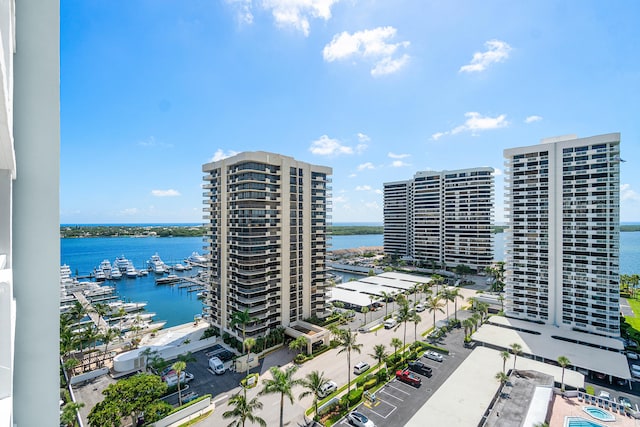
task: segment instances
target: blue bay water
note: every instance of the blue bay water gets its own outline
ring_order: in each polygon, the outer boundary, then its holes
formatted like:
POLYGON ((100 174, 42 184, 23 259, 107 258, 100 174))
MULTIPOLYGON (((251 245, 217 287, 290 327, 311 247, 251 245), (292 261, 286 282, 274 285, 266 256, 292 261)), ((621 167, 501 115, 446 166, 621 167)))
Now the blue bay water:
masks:
MULTIPOLYGON (((68 264, 74 274, 87 275, 105 259, 113 262, 116 257, 123 255, 133 262, 137 269, 146 267, 146 262, 156 251, 167 264, 180 263, 194 251, 202 252, 203 240, 199 237, 185 237, 165 238, 149 237, 141 238, 104 238, 61 239, 61 264, 68 264)), ((196 292, 188 292, 175 286, 155 286, 155 276, 151 275, 132 279, 123 279, 115 283, 116 292, 121 298, 131 301, 143 301, 148 303, 147 311, 158 313, 155 319, 167 321, 166 327, 172 326, 193 321, 193 316, 202 312, 202 304, 196 297, 196 292)), ((620 273, 625 274, 640 273, 640 232, 625 232, 620 234, 620 273)), ((383 245, 383 235, 359 235, 355 236, 333 236, 331 250, 383 245)), ((504 233, 494 234, 495 259, 500 260, 504 259, 504 233)), ((193 270, 182 273, 188 275, 195 274, 193 270)))

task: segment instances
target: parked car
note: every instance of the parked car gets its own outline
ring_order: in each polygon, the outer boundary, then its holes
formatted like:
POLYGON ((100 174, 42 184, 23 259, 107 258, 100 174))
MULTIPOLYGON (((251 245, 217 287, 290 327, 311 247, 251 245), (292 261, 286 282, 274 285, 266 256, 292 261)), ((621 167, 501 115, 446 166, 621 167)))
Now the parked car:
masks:
MULTIPOLYGON (((178 377, 175 371, 173 371, 161 378, 169 387, 177 385, 178 381, 178 377)), ((180 371, 180 383, 185 383, 193 380, 194 376, 193 374, 184 371, 180 371)))
POLYGON ((408 369, 419 374, 427 376, 431 376, 432 374, 432 368, 420 361, 412 361, 408 363, 408 369))
POLYGON ((630 370, 632 377, 636 378, 640 378, 640 365, 637 365, 633 364, 632 366, 631 364, 631 370, 630 370))
POLYGON ((318 394, 321 398, 323 398, 327 396, 337 390, 337 384, 333 381, 328 381, 321 386, 319 391, 318 394))
POLYGON ((604 399, 611 400, 611 398, 610 393, 604 390, 601 390, 598 396, 600 398, 604 399))
POLYGON ((390 318, 384 321, 384 328, 386 329, 390 329, 396 326, 397 325, 397 321, 393 318, 390 318))
POLYGON ((408 370, 400 370, 396 371, 396 379, 399 379, 398 380, 417 387, 421 385, 421 378, 412 373, 408 370))
POLYGON ((637 353, 633 352, 627 352, 626 355, 628 359, 636 360, 640 359, 640 357, 637 353))
POLYGON ((221 375, 225 373, 226 369, 224 366, 223 362, 219 358, 214 356, 209 359, 208 364, 210 369, 217 375, 221 375))
POLYGON ((359 375, 365 372, 370 369, 370 365, 368 363, 364 362, 360 362, 354 366, 354 374, 359 375))
POLYGON ((425 310, 425 306, 422 304, 420 303, 415 306, 415 311, 418 312, 423 312, 425 310))
POLYGON ((443 361, 443 357, 441 354, 434 351, 428 350, 423 356, 427 358, 436 361, 441 362, 443 361))
POLYGON ((632 403, 630 399, 624 396, 619 396, 618 400, 619 404, 625 407, 626 408, 632 408, 632 403))
POLYGON ((356 411, 352 411, 352 412, 348 414, 347 419, 349 423, 357 427, 375 427, 375 424, 362 413, 356 411))

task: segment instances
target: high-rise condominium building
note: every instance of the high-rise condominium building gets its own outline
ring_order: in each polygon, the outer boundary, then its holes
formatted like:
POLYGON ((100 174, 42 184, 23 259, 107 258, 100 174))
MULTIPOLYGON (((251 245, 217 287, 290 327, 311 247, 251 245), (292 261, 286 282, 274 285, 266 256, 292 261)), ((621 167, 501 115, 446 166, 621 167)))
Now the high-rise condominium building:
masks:
POLYGON ((620 134, 614 133, 584 138, 572 136, 545 139, 537 145, 504 150, 506 165, 506 203, 509 213, 509 226, 506 241, 506 296, 505 311, 508 316, 539 322, 563 328, 614 337, 619 336, 619 192, 620 134))
POLYGON ((246 326, 246 337, 260 337, 279 326, 288 326, 293 322, 314 316, 321 317, 325 314, 326 261, 327 239, 326 229, 329 221, 331 168, 305 163, 286 156, 264 152, 245 152, 229 158, 203 165, 205 187, 205 223, 207 230, 205 241, 211 275, 211 284, 206 301, 206 311, 213 326, 240 338, 239 330, 230 325, 234 312, 248 310, 250 316, 257 320, 246 326))
POLYGON ((493 169, 489 167, 476 168, 450 171, 425 171, 417 172, 412 180, 384 183, 384 252, 389 255, 403 257, 427 265, 432 265, 453 267, 462 264, 476 270, 481 270, 490 265, 493 259, 492 234, 492 222, 494 187, 493 169))

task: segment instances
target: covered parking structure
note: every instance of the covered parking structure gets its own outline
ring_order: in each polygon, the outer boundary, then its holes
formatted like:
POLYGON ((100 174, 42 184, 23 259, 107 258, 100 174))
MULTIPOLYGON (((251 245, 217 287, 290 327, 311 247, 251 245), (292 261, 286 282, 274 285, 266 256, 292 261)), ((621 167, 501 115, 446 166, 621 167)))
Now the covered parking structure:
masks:
POLYGON ((495 348, 509 349, 514 342, 521 346, 523 354, 536 360, 555 363, 560 355, 568 358, 574 367, 586 369, 608 375, 611 382, 614 377, 628 380, 632 379, 626 357, 622 352, 624 348, 622 342, 616 339, 593 335, 499 316, 492 316, 487 323, 480 327, 472 336, 473 340, 495 348))
POLYGON ((354 307, 359 307, 370 306, 373 302, 370 296, 381 297, 383 292, 391 295, 395 295, 409 291, 418 283, 427 283, 431 280, 429 277, 390 272, 386 272, 379 275, 366 277, 356 281, 351 281, 339 284, 332 288, 332 295, 329 301, 340 301, 347 305, 354 307))

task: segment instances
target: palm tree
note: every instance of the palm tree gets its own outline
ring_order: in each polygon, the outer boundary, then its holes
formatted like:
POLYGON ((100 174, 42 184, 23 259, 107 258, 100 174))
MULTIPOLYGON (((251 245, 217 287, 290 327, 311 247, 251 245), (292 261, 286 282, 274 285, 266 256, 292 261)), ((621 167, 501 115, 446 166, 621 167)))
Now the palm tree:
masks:
POLYGON ((439 286, 443 284, 445 280, 444 277, 438 274, 433 274, 431 277, 431 282, 435 287, 436 285, 436 294, 440 293, 439 292, 439 286))
POLYGON ((439 296, 435 296, 435 297, 432 296, 427 300, 426 305, 426 309, 431 313, 433 313, 433 325, 435 329, 435 327, 436 319, 435 321, 437 311, 444 313, 444 311, 442 308, 442 303, 440 300, 439 296))
POLYGON ((351 362, 351 352, 353 351, 359 354, 361 353, 362 344, 356 344, 357 333, 352 333, 350 329, 342 330, 339 339, 339 346, 342 347, 338 354, 345 352, 347 353, 348 375, 348 381, 347 396, 350 391, 351 362))
POLYGON ((413 293, 414 295, 414 305, 418 304, 417 303, 417 298, 418 292, 420 289, 421 288, 420 283, 415 283, 414 285, 409 288, 409 292, 413 293))
POLYGON ((394 349, 394 355, 397 354, 399 348, 403 345, 402 341, 399 340, 399 338, 395 337, 393 338, 392 339, 390 344, 394 349))
POLYGON ((108 345, 118 336, 118 332, 117 330, 113 328, 109 328, 101 335, 101 339, 105 346, 103 356, 102 363, 103 365, 105 360, 108 352, 108 345))
POLYGON ((474 321, 470 318, 468 318, 462 321, 462 325, 464 329, 465 333, 465 337, 466 336, 470 335, 473 331, 474 321))
POLYGON ((251 349, 256 345, 256 339, 251 337, 245 339, 244 344, 245 347, 247 352, 247 370, 249 370, 249 358, 251 349))
POLYGON ((186 366, 186 362, 180 360, 173 363, 172 368, 176 373, 177 377, 177 383, 179 399, 179 406, 182 406, 181 391, 181 379, 180 377, 182 372, 185 370, 186 366))
POLYGON ((315 370, 306 375, 306 376, 300 383, 306 390, 299 395, 299 400, 309 395, 313 395, 314 399, 314 405, 316 417, 318 414, 318 401, 321 397, 320 395, 321 387, 329 380, 324 377, 324 372, 321 373, 315 370))
POLYGON ((266 427, 267 424, 265 420, 253 413, 256 411, 262 409, 263 405, 256 397, 247 402, 246 391, 245 388, 244 395, 239 392, 233 395, 228 401, 228 405, 233 407, 233 409, 225 412, 221 415, 226 419, 234 417, 235 421, 229 424, 228 427, 244 427, 247 420, 252 423, 257 423, 262 427, 266 427))
POLYGON ((242 336, 242 341, 243 345, 242 352, 245 353, 245 345, 244 347, 246 336, 246 325, 256 320, 258 320, 250 316, 248 308, 243 311, 237 311, 233 313, 231 321, 231 327, 235 327, 239 325, 241 326, 242 336))
POLYGON ((506 373, 506 361, 510 358, 510 354, 509 351, 505 350, 504 349, 501 353, 500 351, 500 355, 503 361, 503 367, 502 372, 505 373, 506 373))
POLYGON ((371 310, 366 306, 363 306, 361 309, 361 311, 364 315, 364 324, 362 325, 366 325, 366 317, 367 313, 371 310))
POLYGON ((501 384, 502 385, 506 384, 507 380, 508 382, 508 377, 504 372, 500 371, 501 372, 496 373, 495 377, 501 384))
POLYGON ((518 355, 522 354, 522 348, 520 344, 516 343, 512 343, 510 346, 512 352, 514 356, 514 361, 513 370, 515 373, 516 365, 516 360, 518 355))
POLYGON ((400 308, 398 311, 398 321, 399 323, 395 330, 399 329, 400 323, 404 324, 403 341, 403 349, 406 344, 406 325, 407 321, 410 321, 412 316, 411 311, 409 305, 409 301, 404 297, 399 300, 400 308))
POLYGON ((501 304, 501 311, 504 315, 504 304, 505 298, 503 294, 500 294, 498 297, 498 299, 501 304))
POLYGON ((561 356, 559 357, 558 357, 557 361, 559 365, 562 369, 561 386, 561 391, 564 392, 564 378, 565 368, 571 363, 569 359, 565 356, 561 356))
POLYGON ((446 294, 446 299, 450 302, 454 302, 454 318, 457 323, 457 301, 459 298, 464 299, 464 297, 460 292, 458 288, 453 288, 455 289, 448 290, 446 294))
POLYGON ((417 332, 417 328, 418 324, 422 321, 421 317, 418 313, 414 311, 410 316, 410 321, 414 322, 414 341, 418 341, 417 332))
POLYGON ((283 427, 284 405, 284 396, 288 397, 292 405, 294 402, 294 398, 292 392, 293 387, 302 383, 302 380, 294 379, 293 376, 297 369, 295 366, 290 366, 283 370, 275 366, 269 369, 273 379, 267 379, 263 380, 263 388, 259 393, 259 395, 272 394, 280 394, 280 427, 283 427))
POLYGON ((68 402, 70 403, 65 404, 60 415, 60 420, 61 424, 63 424, 67 427, 75 427, 77 424, 78 415, 77 413, 79 409, 85 406, 84 403, 68 402))
POLYGON ((374 353, 370 354, 369 355, 374 358, 378 361, 378 371, 380 371, 382 363, 382 361, 389 355, 386 351, 386 347, 382 344, 378 344, 373 347, 374 353))
POLYGON ((307 348, 307 341, 305 337, 301 335, 294 340, 292 340, 289 344, 289 349, 290 349, 299 353, 297 353, 298 355, 302 350, 307 348))
POLYGON ((393 299, 393 295, 389 292, 384 291, 380 291, 380 297, 384 300, 385 304, 385 319, 388 315, 388 302, 393 299))

